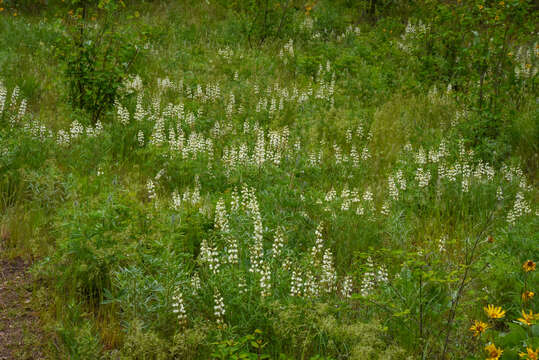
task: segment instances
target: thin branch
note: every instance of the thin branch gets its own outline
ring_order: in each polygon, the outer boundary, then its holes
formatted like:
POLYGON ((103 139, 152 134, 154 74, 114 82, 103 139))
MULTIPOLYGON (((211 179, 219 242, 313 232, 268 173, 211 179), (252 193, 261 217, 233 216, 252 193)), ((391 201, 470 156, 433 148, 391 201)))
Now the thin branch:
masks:
POLYGON ((485 224, 482 230, 476 238, 472 247, 468 253, 468 248, 466 245, 465 271, 459 285, 456 296, 452 301, 450 310, 448 315, 448 319, 446 325, 446 335, 443 348, 441 359, 445 359, 449 344, 451 329, 455 319, 460 299, 464 291, 471 267, 473 262, 476 249, 484 235, 494 217, 494 210, 490 217, 485 224))

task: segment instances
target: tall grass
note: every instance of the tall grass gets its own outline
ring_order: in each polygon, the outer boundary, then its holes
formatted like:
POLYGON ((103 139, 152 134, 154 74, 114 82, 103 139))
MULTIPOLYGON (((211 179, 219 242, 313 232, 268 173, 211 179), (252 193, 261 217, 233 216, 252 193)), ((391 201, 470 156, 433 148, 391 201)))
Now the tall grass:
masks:
MULTIPOLYGON (((486 156, 467 135, 475 115, 464 95, 442 82, 429 84, 420 72, 418 61, 403 50, 399 16, 385 18, 375 26, 365 23, 349 25, 345 4, 322 2, 312 10, 296 9, 284 37, 267 40, 253 48, 232 9, 212 2, 140 2, 126 8, 118 20, 118 30, 140 28, 140 53, 114 107, 96 123, 67 105, 63 79, 52 43, 58 28, 49 17, 0 15, 0 76, 9 98, 18 85, 22 97, 0 115, 0 161, 1 250, 9 256, 26 255, 35 259, 35 274, 44 281, 44 292, 54 299, 54 309, 43 310, 58 335, 50 358, 186 359, 243 356, 276 358, 329 359, 481 358, 483 349, 478 345, 513 335, 510 321, 496 323, 501 337, 475 339, 467 330, 487 302, 503 305, 513 319, 521 309, 521 289, 537 285, 537 274, 521 275, 521 263, 537 255, 537 195, 534 93, 523 92, 523 110, 510 120, 509 159, 486 156), (29 105, 25 114, 18 116, 23 97, 29 105)), ((506 343, 506 355, 523 343, 506 343)), ((538 340, 532 328, 525 344, 538 340)), ((536 301, 527 307, 537 312, 536 301)))

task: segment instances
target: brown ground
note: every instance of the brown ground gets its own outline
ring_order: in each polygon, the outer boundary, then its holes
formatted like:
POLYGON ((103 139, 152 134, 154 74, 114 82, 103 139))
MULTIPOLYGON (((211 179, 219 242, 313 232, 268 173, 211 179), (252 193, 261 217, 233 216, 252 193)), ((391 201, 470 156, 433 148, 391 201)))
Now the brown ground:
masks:
POLYGON ((0 360, 44 359, 44 333, 40 330, 38 314, 32 303, 32 293, 33 285, 31 276, 28 273, 29 264, 20 259, 4 260, 0 259, 0 360))

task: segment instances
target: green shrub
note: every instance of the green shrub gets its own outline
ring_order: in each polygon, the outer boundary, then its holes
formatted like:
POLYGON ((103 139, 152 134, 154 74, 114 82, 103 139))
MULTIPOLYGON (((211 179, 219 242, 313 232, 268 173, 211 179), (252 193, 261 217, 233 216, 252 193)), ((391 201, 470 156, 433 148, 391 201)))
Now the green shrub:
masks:
POLYGON ((58 49, 58 58, 64 65, 64 71, 69 91, 68 100, 74 107, 87 112, 91 117, 94 124, 112 107, 119 94, 123 81, 127 76, 138 52, 133 42, 133 38, 126 33, 118 31, 115 17, 118 16, 122 2, 114 0, 73 0, 71 4, 68 16, 64 23, 66 28, 62 28, 64 36, 60 38, 58 49))

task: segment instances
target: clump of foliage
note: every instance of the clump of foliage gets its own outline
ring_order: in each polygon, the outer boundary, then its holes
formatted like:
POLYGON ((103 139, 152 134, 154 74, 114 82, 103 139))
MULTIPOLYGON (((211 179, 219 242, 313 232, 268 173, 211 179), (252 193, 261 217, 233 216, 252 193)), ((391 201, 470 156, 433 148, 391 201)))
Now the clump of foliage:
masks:
POLYGON ((77 1, 44 3, 38 13, 4 1, 0 24, 0 247, 7 256, 27 255, 35 261, 34 273, 54 304, 43 311, 52 332, 51 358, 154 359, 485 359, 533 358, 537 351, 537 224, 536 125, 537 46, 532 31, 537 12, 530 1, 259 1, 77 1))
POLYGON ((124 33, 117 30, 117 18, 120 8, 125 6, 124 1, 108 0, 71 0, 66 8, 61 8, 68 13, 62 20, 59 30, 61 34, 59 41, 57 55, 64 65, 64 71, 68 87, 68 99, 73 106, 86 112, 90 115, 93 125, 111 108, 118 97, 123 82, 127 77, 139 51, 135 44, 136 34, 124 33))

